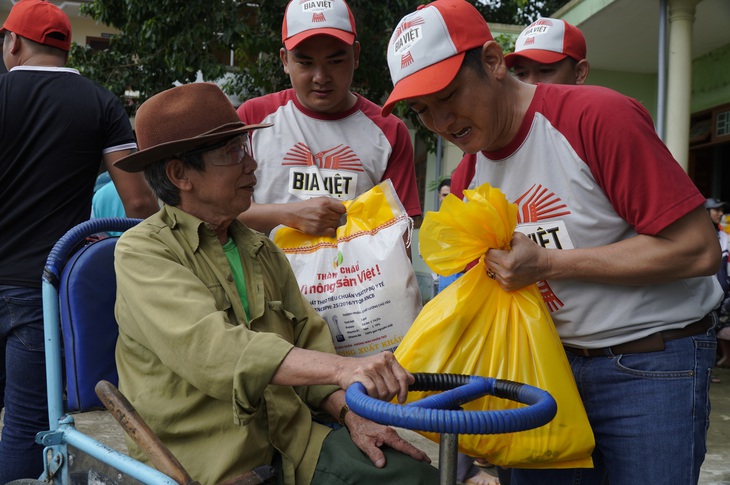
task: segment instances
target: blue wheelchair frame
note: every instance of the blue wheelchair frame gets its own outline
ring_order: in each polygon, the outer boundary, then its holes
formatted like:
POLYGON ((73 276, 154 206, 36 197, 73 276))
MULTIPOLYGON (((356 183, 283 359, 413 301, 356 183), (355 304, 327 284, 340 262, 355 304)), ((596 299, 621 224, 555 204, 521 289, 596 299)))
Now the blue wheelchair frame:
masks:
MULTIPOLYGON (((105 379, 117 384, 114 350, 118 331, 113 313, 113 305, 116 289, 113 264, 113 252, 117 237, 111 237, 89 242, 89 237, 106 232, 122 232, 138 223, 139 219, 104 218, 90 220, 75 226, 58 241, 48 256, 43 276, 42 285, 49 423, 50 430, 38 433, 35 440, 44 446, 44 471, 39 480, 59 485, 72 485, 69 451, 70 446, 120 473, 145 484, 176 485, 175 480, 153 468, 105 445, 77 430, 73 418, 69 413, 104 408, 93 391, 98 380, 105 379), (64 401, 64 389, 68 399, 64 401)), ((122 477, 115 474, 114 484, 122 477)))

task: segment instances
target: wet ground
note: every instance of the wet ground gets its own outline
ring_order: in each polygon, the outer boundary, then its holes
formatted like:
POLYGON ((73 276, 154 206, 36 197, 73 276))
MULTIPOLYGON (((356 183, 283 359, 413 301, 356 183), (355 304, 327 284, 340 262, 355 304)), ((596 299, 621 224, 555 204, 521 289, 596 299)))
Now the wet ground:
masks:
MULTIPOLYGON (((730 485, 730 369, 718 369, 713 370, 714 376, 719 378, 721 382, 711 384, 711 397, 712 409, 710 426, 708 434, 708 450, 699 481, 699 485, 730 485)), ((115 449, 126 452, 126 445, 124 441, 124 433, 116 421, 106 412, 98 411, 80 414, 75 416, 76 425, 79 430, 94 437, 101 442, 115 449)), ((439 446, 414 432, 407 430, 399 430, 404 437, 429 454, 434 464, 438 465, 439 446)), ((486 469, 491 473, 493 469, 486 469)), ((2 425, 0 420, 0 430, 2 425)))

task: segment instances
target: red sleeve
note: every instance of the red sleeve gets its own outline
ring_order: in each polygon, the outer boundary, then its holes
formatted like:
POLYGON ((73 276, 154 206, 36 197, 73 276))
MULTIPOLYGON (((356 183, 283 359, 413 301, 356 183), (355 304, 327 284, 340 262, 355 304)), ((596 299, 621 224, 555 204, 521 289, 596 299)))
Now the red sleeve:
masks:
POLYGON ((422 212, 417 187, 415 173, 414 154, 410 135, 404 123, 399 120, 390 133, 385 133, 391 144, 392 152, 387 167, 383 175, 383 180, 391 179, 395 190, 399 197, 407 213, 412 217, 420 216, 422 212))
POLYGON ((609 199, 615 211, 639 233, 655 235, 685 215, 704 203, 704 198, 694 184, 657 135, 651 117, 645 108, 637 101, 610 90, 593 86, 570 87, 566 90, 560 87, 541 85, 552 91, 544 96, 546 104, 559 103, 573 108, 562 111, 555 109, 558 114, 555 120, 577 154, 588 164, 594 177, 609 199), (563 103, 562 96, 583 97, 582 102, 563 103))
POLYGON ((287 90, 249 99, 240 105, 237 111, 240 120, 246 124, 255 124, 260 123, 269 115, 291 100, 294 94, 292 88, 287 90))
POLYGON ((407 213, 412 217, 420 216, 422 212, 417 186, 415 173, 414 152, 410 134, 404 122, 394 115, 383 117, 379 106, 365 98, 359 97, 362 101, 361 110, 368 118, 380 128, 386 137, 391 147, 391 153, 381 181, 391 179, 395 190, 407 213))
POLYGON ((450 193, 463 200, 463 191, 468 188, 475 175, 476 158, 476 154, 465 154, 452 174, 451 179, 450 193))
POLYGON ((254 113, 256 111, 255 107, 259 102, 259 98, 253 98, 246 101, 238 107, 237 112, 240 119, 244 124, 253 124, 258 123, 262 120, 256 120, 254 113))

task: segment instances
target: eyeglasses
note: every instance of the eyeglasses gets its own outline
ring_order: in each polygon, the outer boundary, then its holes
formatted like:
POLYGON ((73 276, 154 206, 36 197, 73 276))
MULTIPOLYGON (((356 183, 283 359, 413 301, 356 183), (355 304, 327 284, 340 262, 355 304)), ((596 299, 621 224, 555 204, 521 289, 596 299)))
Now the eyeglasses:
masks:
POLYGON ((222 157, 216 157, 210 161, 213 166, 228 166, 241 164, 243 160, 246 156, 250 156, 251 152, 247 135, 240 135, 232 139, 225 140, 216 144, 206 146, 186 152, 185 155, 190 155, 201 154, 216 150, 221 148, 225 148, 222 157))

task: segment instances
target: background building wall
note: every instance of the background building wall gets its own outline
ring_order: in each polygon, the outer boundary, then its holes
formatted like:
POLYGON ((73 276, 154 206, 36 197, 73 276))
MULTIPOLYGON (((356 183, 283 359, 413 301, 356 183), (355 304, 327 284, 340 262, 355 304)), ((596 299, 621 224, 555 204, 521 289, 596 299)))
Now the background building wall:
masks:
POLYGON ((730 41, 729 43, 693 61, 691 109, 692 113, 704 110, 730 102, 730 41))
POLYGON ((656 119, 657 103, 657 76, 653 74, 634 73, 613 71, 591 68, 586 84, 607 87, 639 101, 650 113, 655 121, 656 119))

